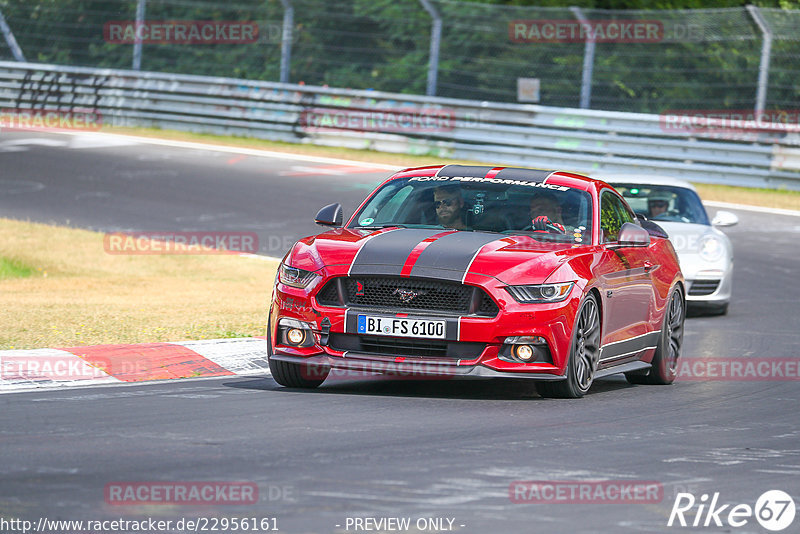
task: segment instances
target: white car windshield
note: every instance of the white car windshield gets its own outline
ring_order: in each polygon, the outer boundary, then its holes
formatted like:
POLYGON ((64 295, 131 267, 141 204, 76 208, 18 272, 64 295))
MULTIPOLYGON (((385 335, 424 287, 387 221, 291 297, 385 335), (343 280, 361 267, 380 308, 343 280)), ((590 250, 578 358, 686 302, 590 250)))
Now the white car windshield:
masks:
POLYGON ((614 184, 612 185, 624 198, 637 214, 643 214, 649 219, 655 221, 668 221, 711 225, 707 214, 697 193, 690 189, 674 186, 658 185, 614 184))

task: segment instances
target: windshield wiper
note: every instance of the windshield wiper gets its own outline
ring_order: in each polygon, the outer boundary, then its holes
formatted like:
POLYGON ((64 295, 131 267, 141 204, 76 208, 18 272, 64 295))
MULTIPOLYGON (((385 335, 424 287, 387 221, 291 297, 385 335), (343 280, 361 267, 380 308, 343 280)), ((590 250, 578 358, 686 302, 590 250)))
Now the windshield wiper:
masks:
POLYGON ((409 227, 403 224, 399 224, 387 223, 388 224, 374 225, 367 225, 355 226, 355 228, 360 229, 377 229, 393 227, 404 228, 409 227))
POLYGON ((386 224, 374 225, 364 225, 356 226, 353 228, 362 229, 370 229, 393 228, 405 228, 424 229, 428 228, 441 229, 445 229, 447 228, 441 225, 429 224, 415 224, 411 223, 407 224, 395 223, 384 223, 386 224))

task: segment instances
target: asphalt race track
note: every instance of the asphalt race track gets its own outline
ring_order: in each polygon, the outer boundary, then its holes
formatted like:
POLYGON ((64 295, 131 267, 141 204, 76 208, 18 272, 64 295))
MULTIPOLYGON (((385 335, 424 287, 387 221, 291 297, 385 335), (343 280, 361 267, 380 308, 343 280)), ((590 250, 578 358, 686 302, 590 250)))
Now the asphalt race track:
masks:
MULTIPOLYGON (((426 531, 587 533, 598 532, 766 532, 753 517, 741 527, 666 527, 677 493, 718 495, 719 504, 731 504, 720 519, 737 503, 752 506, 766 490, 785 490, 800 506, 800 382, 772 378, 758 380, 682 380, 669 387, 629 386, 620 376, 599 380, 583 400, 541 400, 526 382, 421 381, 332 378, 320 390, 305 392, 281 388, 270 378, 222 378, 0 395, 0 517, 59 519, 276 518, 280 532, 378 532, 355 528, 352 518, 412 518, 443 518, 443 527, 426 531), (103 493, 107 484, 133 481, 248 481, 259 486, 259 502, 253 505, 131 506, 107 504, 103 493), (654 481, 664 493, 658 501, 642 503, 512 503, 508 488, 516 481, 590 481, 654 481)), ((261 253, 280 257, 296 237, 318 231, 312 218, 321 205, 341 200, 347 217, 366 193, 390 171, 300 160, 240 156, 229 153, 28 132, 4 133, 0 141, 0 216, 102 230, 199 230, 259 232, 261 253)), ((689 318, 683 354, 686 361, 712 358, 797 359, 800 289, 797 282, 800 218, 739 211, 740 224, 727 230, 736 248, 734 296, 728 316, 689 318)), ((786 532, 798 532, 800 515, 786 532)), ((693 521, 696 505, 685 517, 693 521)))

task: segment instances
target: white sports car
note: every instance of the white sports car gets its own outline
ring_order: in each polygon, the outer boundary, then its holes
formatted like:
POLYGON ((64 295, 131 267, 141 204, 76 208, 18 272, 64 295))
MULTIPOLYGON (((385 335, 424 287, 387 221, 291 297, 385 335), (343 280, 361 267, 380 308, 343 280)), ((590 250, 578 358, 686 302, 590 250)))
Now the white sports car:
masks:
POLYGON ((666 231, 679 257, 680 265, 688 287, 687 304, 696 309, 715 314, 727 314, 732 291, 733 249, 729 238, 717 228, 738 224, 738 217, 729 211, 718 211, 711 221, 693 185, 688 182, 670 177, 639 175, 613 175, 599 177, 614 187, 637 213, 656 223, 666 231))

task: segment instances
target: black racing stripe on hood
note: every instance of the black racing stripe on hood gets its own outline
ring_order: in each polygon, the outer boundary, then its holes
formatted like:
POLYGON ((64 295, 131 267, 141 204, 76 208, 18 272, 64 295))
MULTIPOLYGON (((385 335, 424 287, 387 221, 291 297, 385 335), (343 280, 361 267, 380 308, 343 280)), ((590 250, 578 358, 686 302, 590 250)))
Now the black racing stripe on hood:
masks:
POLYGON ((445 177, 461 176, 470 177, 484 177, 495 167, 485 166, 450 165, 447 165, 440 170, 436 176, 445 177))
POLYGON ((351 266, 350 275, 357 275, 370 274, 399 276, 404 264, 412 251, 420 242, 434 235, 442 233, 443 229, 397 229, 372 237, 366 241, 357 254, 351 266))
POLYGON ((461 282, 468 268, 479 249, 485 245, 504 237, 496 234, 460 231, 440 238, 428 245, 420 255, 414 265, 410 274, 413 277, 429 277, 461 282))
POLYGON ((494 177, 498 179, 502 179, 523 180, 537 182, 542 182, 555 171, 549 170, 529 169, 517 168, 504 168, 494 177))

